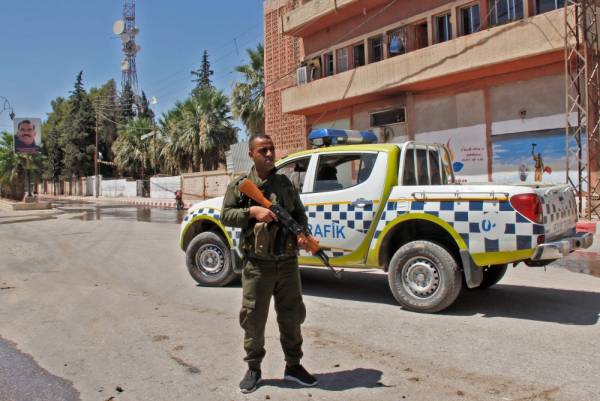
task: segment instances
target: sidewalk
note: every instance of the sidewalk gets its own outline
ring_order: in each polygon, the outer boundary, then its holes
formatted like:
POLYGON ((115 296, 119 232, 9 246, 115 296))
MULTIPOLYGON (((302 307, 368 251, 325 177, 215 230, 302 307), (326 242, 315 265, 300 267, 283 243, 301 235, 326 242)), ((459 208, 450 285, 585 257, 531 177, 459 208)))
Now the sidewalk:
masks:
MULTIPOLYGON (((169 208, 176 208, 176 204, 174 199, 133 197, 105 197, 101 196, 97 197, 91 196, 79 196, 57 195, 38 195, 38 199, 51 200, 62 200, 77 201, 89 203, 116 204, 125 204, 143 206, 169 208)), ((193 204, 190 202, 184 202, 184 208, 189 208, 193 204)))

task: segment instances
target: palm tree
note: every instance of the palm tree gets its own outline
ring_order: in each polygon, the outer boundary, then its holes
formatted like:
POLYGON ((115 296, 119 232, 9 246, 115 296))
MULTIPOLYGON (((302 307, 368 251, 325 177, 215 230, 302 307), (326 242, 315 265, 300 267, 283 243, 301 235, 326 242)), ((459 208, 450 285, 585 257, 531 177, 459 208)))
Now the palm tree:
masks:
POLYGON ((43 163, 47 160, 41 155, 35 155, 14 152, 14 138, 12 134, 5 131, 0 134, 0 186, 1 192, 7 194, 14 199, 19 199, 23 194, 22 189, 24 184, 26 174, 29 170, 30 178, 33 182, 40 178, 43 163))
POLYGON ((152 131, 153 127, 150 120, 143 118, 132 118, 127 124, 123 130, 119 131, 117 140, 113 143, 112 148, 114 156, 114 161, 117 165, 119 170, 130 176, 143 179, 145 170, 151 165, 151 159, 148 147, 148 142, 142 139, 142 136, 152 131))
POLYGON ((219 168, 219 163, 224 162, 224 152, 228 146, 236 141, 237 135, 237 129, 232 125, 229 113, 228 99, 222 92, 213 88, 200 88, 186 101, 177 103, 174 109, 167 112, 159 122, 161 131, 168 140, 161 152, 161 157, 167 170, 172 172, 212 170, 219 168))
POLYGON ((264 49, 262 44, 258 44, 256 50, 246 49, 250 62, 248 64, 237 66, 235 70, 243 75, 244 82, 238 82, 234 84, 231 98, 233 116, 242 120, 249 134, 264 132, 265 128, 264 101, 264 49))

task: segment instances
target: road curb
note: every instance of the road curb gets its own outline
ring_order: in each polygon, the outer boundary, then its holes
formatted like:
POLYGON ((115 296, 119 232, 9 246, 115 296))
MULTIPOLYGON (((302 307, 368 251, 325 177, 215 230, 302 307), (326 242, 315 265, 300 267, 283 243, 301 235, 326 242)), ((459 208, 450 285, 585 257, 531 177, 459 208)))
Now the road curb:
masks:
MULTIPOLYGON (((71 196, 49 195, 40 195, 39 198, 50 200, 68 200, 92 202, 113 202, 123 204, 128 204, 138 206, 144 206, 164 208, 176 208, 176 204, 175 201, 159 201, 155 199, 135 199, 129 198, 125 199, 115 198, 98 198, 86 196, 71 196)), ((184 209, 190 208, 192 204, 188 202, 184 202, 184 209)))
POLYGON ((589 232, 595 234, 600 234, 600 226, 598 226, 597 221, 594 221, 582 220, 577 222, 576 227, 576 231, 579 232, 589 232))

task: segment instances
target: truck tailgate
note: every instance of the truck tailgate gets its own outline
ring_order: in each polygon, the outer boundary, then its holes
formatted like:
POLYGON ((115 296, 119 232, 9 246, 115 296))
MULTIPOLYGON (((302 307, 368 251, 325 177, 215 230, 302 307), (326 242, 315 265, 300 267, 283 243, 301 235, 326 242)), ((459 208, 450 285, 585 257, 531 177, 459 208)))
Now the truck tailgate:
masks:
POLYGON ((546 188, 534 189, 541 200, 543 209, 543 220, 546 240, 549 240, 574 233, 577 221, 577 207, 574 193, 570 186, 565 185, 546 188))

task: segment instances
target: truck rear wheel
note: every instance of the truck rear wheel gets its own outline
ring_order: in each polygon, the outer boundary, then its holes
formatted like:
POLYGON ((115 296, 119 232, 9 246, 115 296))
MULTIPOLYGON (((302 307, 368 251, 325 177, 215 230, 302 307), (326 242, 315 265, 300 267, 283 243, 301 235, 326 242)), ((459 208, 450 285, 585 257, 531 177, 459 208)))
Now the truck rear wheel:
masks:
POLYGON ((447 308, 454 302, 460 293, 462 286, 462 279, 459 267, 453 256, 445 249, 439 245, 429 241, 420 240, 407 243, 395 252, 390 262, 388 272, 388 281, 393 295, 400 305, 406 309, 419 312, 434 313, 447 308))
POLYGON ((507 270, 508 264, 500 264, 496 265, 493 265, 483 268, 483 279, 479 287, 475 287, 481 289, 485 289, 490 287, 498 283, 502 279, 505 274, 507 270))
POLYGON ((201 285, 214 287, 227 285, 236 277, 231 262, 230 250, 222 237, 213 232, 203 232, 192 239, 189 244, 186 250, 186 262, 188 270, 192 277, 201 285))

